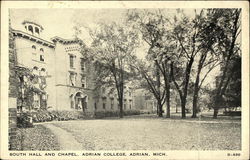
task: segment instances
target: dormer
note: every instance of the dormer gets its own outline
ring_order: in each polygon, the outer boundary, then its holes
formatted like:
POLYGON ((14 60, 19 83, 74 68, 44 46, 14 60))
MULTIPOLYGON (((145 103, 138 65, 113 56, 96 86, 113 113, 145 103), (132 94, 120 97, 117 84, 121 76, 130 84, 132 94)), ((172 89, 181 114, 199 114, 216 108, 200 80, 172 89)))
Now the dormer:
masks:
POLYGON ((35 36, 40 37, 41 32, 43 31, 43 27, 40 25, 36 23, 29 21, 24 21, 22 24, 24 25, 26 32, 30 34, 35 36))

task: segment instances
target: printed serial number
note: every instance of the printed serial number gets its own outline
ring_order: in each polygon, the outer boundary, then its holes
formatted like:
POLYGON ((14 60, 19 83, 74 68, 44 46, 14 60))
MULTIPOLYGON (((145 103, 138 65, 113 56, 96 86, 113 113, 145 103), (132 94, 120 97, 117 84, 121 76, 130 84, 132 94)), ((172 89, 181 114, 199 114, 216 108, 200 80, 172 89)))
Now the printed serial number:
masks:
POLYGON ((228 153, 227 156, 240 156, 240 153, 228 153))

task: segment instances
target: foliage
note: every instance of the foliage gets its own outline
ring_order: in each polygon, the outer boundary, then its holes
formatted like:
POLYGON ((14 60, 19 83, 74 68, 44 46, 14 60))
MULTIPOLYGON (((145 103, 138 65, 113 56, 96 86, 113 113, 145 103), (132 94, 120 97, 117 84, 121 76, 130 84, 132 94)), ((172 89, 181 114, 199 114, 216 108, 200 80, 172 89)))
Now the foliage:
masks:
POLYGON ((232 79, 234 73, 231 69, 230 71, 230 66, 233 65, 235 56, 240 56, 241 51, 240 47, 240 43, 237 40, 241 32, 241 9, 225 9, 221 10, 213 10, 213 15, 217 20, 215 24, 220 30, 217 35, 216 38, 218 42, 214 52, 218 53, 221 59, 221 66, 220 64, 221 71, 221 75, 216 78, 218 78, 216 86, 215 102, 214 109, 214 118, 217 118, 218 111, 222 104, 225 100, 224 97, 229 84, 232 79))
POLYGON ((50 130, 46 128, 41 125, 36 125, 32 128, 17 128, 17 135, 15 141, 15 150, 22 151, 40 150, 47 151, 60 150, 60 147, 58 142, 57 139, 54 134, 52 134, 50 130))
POLYGON ((55 120, 61 121, 74 120, 79 119, 82 115, 82 113, 77 111, 54 111, 40 110, 36 111, 38 112, 34 112, 32 113, 33 121, 36 122, 43 122, 55 120))
POLYGON ((26 128, 33 127, 33 122, 32 124, 31 119, 32 115, 29 113, 23 113, 18 115, 17 116, 17 127, 22 128, 26 128))
MULTIPOLYGON (((96 111, 95 114, 95 118, 99 118, 112 117, 118 117, 119 115, 119 111, 96 111)), ((124 113, 125 116, 134 115, 139 115, 140 113, 140 111, 138 110, 125 110, 124 113)))
POLYGON ((99 24, 98 28, 94 31, 91 29, 90 34, 93 39, 92 45, 93 57, 95 68, 96 73, 95 80, 95 85, 100 87, 107 86, 105 87, 115 86, 117 93, 119 102, 120 110, 120 117, 124 116, 123 115, 123 107, 124 85, 128 79, 129 80, 130 76, 129 72, 131 72, 129 65, 128 65, 133 57, 134 50, 137 46, 138 42, 137 43, 138 36, 132 30, 132 29, 127 26, 122 26, 114 22, 110 24, 99 24))

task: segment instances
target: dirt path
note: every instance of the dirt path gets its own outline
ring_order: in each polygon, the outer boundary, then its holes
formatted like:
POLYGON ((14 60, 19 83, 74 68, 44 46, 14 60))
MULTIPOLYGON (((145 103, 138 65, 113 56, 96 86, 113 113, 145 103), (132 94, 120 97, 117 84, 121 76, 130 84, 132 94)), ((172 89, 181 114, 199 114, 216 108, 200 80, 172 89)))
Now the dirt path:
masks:
POLYGON ((58 139, 59 145, 60 143, 60 150, 80 150, 82 149, 82 145, 78 142, 76 141, 74 136, 70 133, 63 129, 55 126, 52 124, 41 124, 45 127, 51 130, 51 132, 53 132, 58 139))

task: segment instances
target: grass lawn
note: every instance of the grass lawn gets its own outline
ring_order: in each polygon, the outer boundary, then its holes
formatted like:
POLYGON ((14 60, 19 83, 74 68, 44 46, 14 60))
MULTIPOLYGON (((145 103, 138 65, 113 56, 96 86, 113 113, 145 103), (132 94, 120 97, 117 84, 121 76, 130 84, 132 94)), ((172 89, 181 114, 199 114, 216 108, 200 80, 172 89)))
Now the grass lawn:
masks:
POLYGON ((16 145, 17 150, 48 150, 46 151, 54 150, 58 150, 60 149, 56 138, 54 134, 48 129, 44 127, 41 125, 36 125, 32 128, 18 128, 17 131, 17 137, 15 145, 16 145))
POLYGON ((190 121, 187 119, 184 120, 180 119, 148 118, 127 118, 121 119, 116 118, 112 119, 71 121, 54 123, 54 125, 63 129, 64 129, 72 134, 78 142, 82 144, 82 150, 241 150, 241 124, 239 120, 215 121, 215 120, 199 123, 199 119, 190 121))

